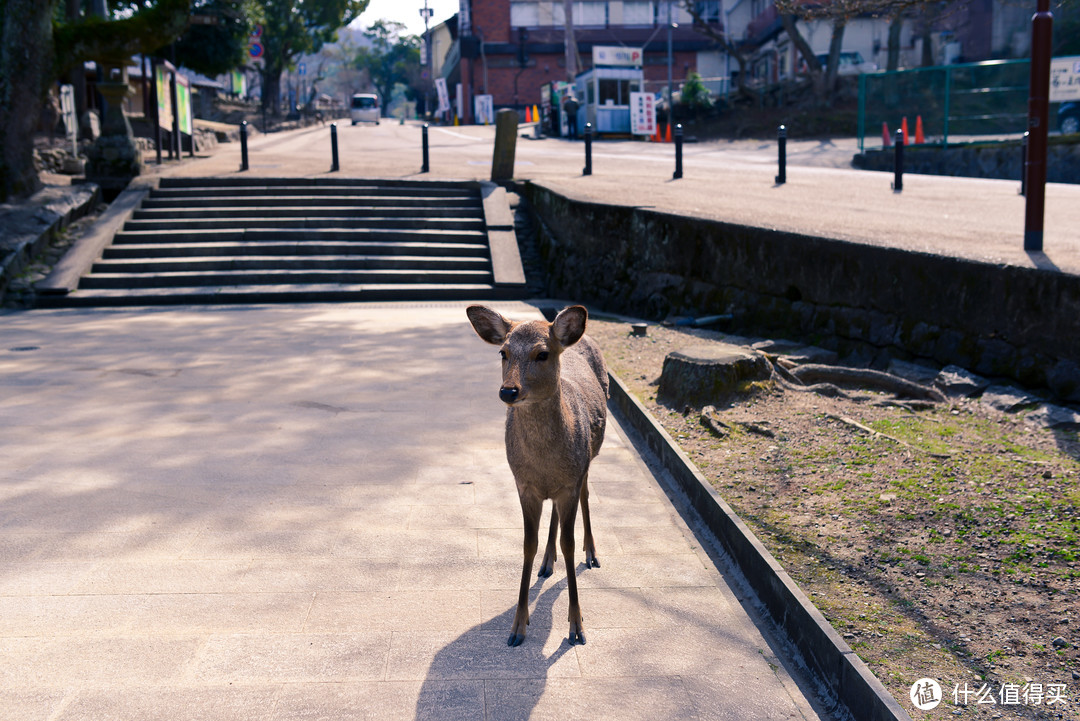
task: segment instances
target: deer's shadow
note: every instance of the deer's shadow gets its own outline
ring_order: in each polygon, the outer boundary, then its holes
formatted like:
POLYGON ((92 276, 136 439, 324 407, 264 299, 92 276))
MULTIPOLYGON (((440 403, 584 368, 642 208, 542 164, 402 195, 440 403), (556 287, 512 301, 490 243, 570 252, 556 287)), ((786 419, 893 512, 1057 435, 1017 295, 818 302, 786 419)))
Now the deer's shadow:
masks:
POLYGON ((530 622, 525 643, 512 649, 507 643, 516 608, 516 603, 500 614, 470 628, 437 652, 427 672, 417 700, 414 718, 435 720, 477 718, 477 709, 500 707, 500 718, 528 718, 544 691, 549 674, 559 676, 559 668, 567 668, 567 675, 577 675, 576 661, 573 657, 563 660, 571 649, 568 639, 568 624, 552 616, 558 597, 567 588, 565 578, 543 589, 545 579, 537 578, 530 590, 530 622))

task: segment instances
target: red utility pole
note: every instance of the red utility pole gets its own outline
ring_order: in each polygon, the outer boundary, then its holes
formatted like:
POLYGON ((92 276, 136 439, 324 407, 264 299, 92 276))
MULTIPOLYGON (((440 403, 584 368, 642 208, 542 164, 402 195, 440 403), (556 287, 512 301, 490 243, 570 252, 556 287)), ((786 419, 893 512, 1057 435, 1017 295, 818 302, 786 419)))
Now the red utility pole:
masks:
POLYGON ((1045 192, 1047 169, 1047 139, 1049 119, 1049 89, 1053 14, 1049 10, 1050 0, 1038 0, 1037 10, 1032 19, 1032 35, 1028 113, 1028 152, 1024 171, 1026 178, 1026 199, 1024 249, 1028 251, 1042 251, 1043 243, 1045 192))

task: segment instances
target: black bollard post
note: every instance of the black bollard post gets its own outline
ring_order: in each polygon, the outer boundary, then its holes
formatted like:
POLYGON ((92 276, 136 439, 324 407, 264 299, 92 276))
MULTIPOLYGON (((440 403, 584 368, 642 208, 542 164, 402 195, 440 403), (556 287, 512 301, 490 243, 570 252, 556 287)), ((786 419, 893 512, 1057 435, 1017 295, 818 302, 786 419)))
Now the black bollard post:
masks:
POLYGON ((681 124, 676 124, 674 133, 675 153, 675 170, 673 174, 673 179, 679 179, 683 177, 683 129, 681 124))
POLYGON ((422 167, 420 171, 421 173, 425 173, 429 172, 429 155, 428 124, 422 124, 422 167))
POLYGON ((246 171, 249 169, 248 156, 248 125, 247 121, 242 121, 240 125, 241 164, 240 167, 240 171, 246 171))
POLYGON ((593 127, 591 123, 586 123, 584 131, 585 155, 585 166, 583 170, 583 175, 592 175, 592 141, 593 127))
POLYGON ((774 182, 778 185, 786 183, 786 146, 787 134, 785 125, 780 125, 778 129, 778 172, 774 182))
POLYGON ((901 192, 903 188, 904 152, 905 138, 902 129, 898 129, 896 135, 894 165, 894 181, 892 187, 895 192, 901 192))
POLYGON ((330 128, 332 156, 332 161, 331 172, 339 171, 339 156, 338 149, 337 128, 336 123, 331 123, 330 128))
POLYGON ((1020 170, 1021 178, 1020 195, 1026 196, 1027 184, 1027 164, 1028 146, 1029 132, 1025 131, 1022 138, 1021 151, 1021 161, 1020 170))

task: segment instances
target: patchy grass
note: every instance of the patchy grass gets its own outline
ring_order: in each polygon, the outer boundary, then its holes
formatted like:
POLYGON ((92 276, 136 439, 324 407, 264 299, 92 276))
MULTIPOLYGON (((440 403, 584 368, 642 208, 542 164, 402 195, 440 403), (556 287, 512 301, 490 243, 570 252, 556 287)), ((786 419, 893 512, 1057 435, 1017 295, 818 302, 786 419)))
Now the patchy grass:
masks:
POLYGON ((599 341, 611 368, 645 404, 903 706, 918 719, 953 719, 952 686, 1020 683, 1066 683, 1069 706, 967 706, 962 716, 1001 714, 1001 718, 1076 718, 1080 701, 1080 567, 1080 443, 1075 432, 1050 432, 968 400, 916 413, 903 409, 761 387, 716 406, 732 432, 720 439, 701 425, 696 411, 686 415, 656 403, 656 382, 667 352, 720 334, 650 327, 648 338, 630 336, 626 324, 590 320, 589 333, 599 341), (930 713, 913 709, 907 696, 912 683, 923 677, 936 678, 948 692, 946 702, 930 713), (776 435, 772 439, 744 431, 739 424, 766 422, 776 435), (849 418, 884 435, 868 434, 838 419, 849 418))

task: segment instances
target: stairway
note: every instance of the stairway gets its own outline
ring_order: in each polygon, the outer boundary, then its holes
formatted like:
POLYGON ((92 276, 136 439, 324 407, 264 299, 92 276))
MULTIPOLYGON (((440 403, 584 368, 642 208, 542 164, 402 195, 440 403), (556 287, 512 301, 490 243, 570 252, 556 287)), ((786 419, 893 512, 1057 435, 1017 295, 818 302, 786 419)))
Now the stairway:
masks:
POLYGON ((492 299, 521 298, 524 293, 524 283, 496 283, 482 189, 478 183, 391 180, 283 178, 163 178, 145 199, 71 293, 39 296, 39 307, 288 302, 492 299))

